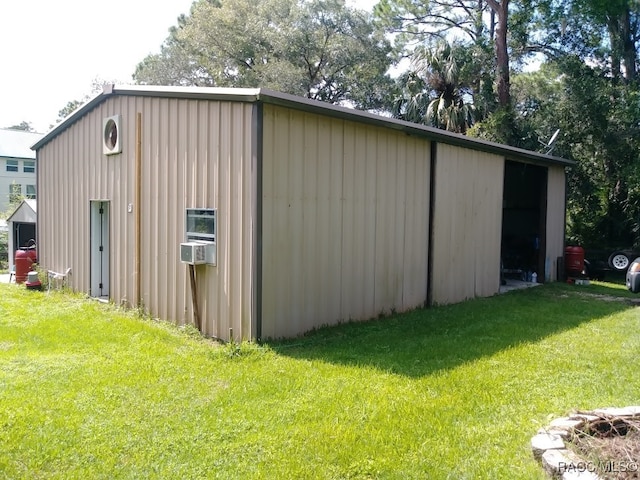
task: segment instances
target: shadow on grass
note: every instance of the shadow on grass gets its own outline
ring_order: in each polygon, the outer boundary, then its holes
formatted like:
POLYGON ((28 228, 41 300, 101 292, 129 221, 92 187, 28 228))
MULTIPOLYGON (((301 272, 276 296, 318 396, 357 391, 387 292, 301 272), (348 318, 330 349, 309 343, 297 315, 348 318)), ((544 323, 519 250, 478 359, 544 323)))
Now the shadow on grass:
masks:
POLYGON ((277 353, 294 358, 316 360, 348 365, 369 366, 400 375, 418 377, 449 369, 523 343, 532 343, 554 334, 577 327, 584 323, 634 307, 627 291, 603 285, 573 286, 562 284, 552 284, 525 290, 515 291, 494 297, 467 301, 459 304, 412 311, 366 322, 355 322, 319 329, 301 338, 267 344, 277 353))

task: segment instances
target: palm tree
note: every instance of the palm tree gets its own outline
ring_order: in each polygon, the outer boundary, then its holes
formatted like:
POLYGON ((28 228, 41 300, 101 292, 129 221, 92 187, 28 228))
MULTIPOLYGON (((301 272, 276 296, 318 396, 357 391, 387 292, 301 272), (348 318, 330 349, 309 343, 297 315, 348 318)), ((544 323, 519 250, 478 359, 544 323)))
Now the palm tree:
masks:
POLYGON ((418 50, 414 56, 412 71, 399 78, 402 89, 402 94, 394 104, 393 114, 398 118, 424 124, 459 133, 464 133, 474 122, 475 110, 472 101, 472 88, 464 85, 461 79, 460 70, 462 47, 452 46, 444 41, 429 49, 418 50))
POLYGON ((392 107, 392 117, 415 123, 424 123, 428 106, 431 99, 424 80, 416 71, 410 70, 403 73, 396 81, 401 91, 399 95, 394 99, 392 107))

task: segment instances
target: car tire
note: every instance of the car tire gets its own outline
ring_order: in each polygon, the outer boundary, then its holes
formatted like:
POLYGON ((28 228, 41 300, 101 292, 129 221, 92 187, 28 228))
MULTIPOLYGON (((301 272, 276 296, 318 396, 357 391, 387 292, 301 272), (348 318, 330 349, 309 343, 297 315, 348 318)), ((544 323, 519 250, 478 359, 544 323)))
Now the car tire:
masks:
POLYGON ((639 293, 640 291, 640 277, 637 273, 633 273, 633 274, 628 273, 626 279, 626 285, 629 291, 633 293, 639 293))
POLYGON ((613 269, 620 272, 626 271, 631 263, 631 260, 625 253, 620 251, 616 251, 611 254, 608 260, 609 266, 613 269))

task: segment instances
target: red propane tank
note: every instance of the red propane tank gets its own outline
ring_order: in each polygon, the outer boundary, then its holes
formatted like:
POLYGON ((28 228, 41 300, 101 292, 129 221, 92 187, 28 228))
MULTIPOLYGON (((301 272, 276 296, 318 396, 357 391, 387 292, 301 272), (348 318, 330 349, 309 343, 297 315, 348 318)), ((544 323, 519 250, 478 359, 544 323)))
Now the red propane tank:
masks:
POLYGON ((15 254, 15 277, 16 283, 20 284, 26 281, 28 274, 31 269, 34 259, 33 255, 28 251, 18 249, 15 254))
POLYGON ((584 249, 579 246, 567 246, 565 249, 565 269, 567 276, 581 276, 584 269, 584 249))

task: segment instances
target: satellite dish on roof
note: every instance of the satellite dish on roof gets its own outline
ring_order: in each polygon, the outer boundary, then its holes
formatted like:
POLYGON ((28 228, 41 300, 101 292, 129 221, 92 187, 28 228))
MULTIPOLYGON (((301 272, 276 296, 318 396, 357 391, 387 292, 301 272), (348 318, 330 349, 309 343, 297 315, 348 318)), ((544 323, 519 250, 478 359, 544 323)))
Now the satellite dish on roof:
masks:
POLYGON ((553 134, 549 141, 545 144, 546 143, 540 142, 540 143, 545 146, 547 150, 546 150, 545 154, 551 154, 554 148, 555 143, 559 135, 561 129, 557 129, 553 134))
POLYGON ((560 129, 557 129, 552 136, 547 145, 547 150, 546 154, 551 154, 554 148, 555 144, 556 141, 560 132, 560 129))

